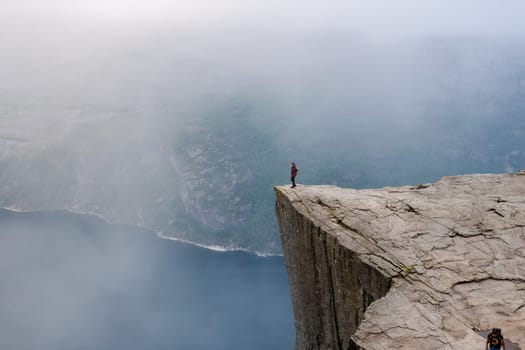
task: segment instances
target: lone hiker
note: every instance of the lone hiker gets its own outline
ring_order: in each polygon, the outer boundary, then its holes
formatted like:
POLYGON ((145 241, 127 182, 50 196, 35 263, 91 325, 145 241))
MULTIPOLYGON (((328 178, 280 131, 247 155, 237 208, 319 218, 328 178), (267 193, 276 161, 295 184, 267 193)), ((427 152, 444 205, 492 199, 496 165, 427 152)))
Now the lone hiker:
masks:
POLYGON ((501 329, 497 328, 493 328, 492 332, 487 336, 486 347, 485 345, 485 350, 501 350, 499 349, 505 350, 505 344, 504 339, 501 333, 501 329))
POLYGON ((296 187, 295 178, 299 170, 294 162, 292 162, 291 165, 291 178, 292 184, 291 188, 292 188, 296 187))

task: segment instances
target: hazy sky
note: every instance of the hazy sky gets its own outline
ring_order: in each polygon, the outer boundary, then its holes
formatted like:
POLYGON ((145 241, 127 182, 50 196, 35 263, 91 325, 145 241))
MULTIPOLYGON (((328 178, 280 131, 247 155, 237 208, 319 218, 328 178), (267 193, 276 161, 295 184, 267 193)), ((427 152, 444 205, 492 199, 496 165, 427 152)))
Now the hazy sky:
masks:
POLYGON ((68 18, 74 20, 150 21, 197 26, 251 26, 278 29, 321 29, 347 30, 370 35, 383 36, 420 34, 427 35, 477 35, 486 34, 511 35, 525 32, 525 2, 518 0, 499 1, 477 0, 401 0, 397 1, 381 0, 361 0, 357 1, 339 0, 328 1, 310 0, 299 1, 295 0, 282 1, 274 0, 261 1, 255 0, 223 0, 219 1, 203 0, 98 0, 91 1, 79 0, 26 0, 12 1, 2 0, 2 12, 10 18, 30 19, 35 17, 68 18))

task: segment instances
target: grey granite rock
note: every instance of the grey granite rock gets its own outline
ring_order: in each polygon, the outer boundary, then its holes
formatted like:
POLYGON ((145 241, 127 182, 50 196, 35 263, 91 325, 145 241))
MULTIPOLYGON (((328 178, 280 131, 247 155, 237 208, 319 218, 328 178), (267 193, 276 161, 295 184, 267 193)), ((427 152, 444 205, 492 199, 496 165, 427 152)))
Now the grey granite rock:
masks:
POLYGON ((440 349, 484 349, 484 339, 479 333, 493 327, 501 327, 511 349, 525 348, 525 173, 501 175, 477 175, 446 177, 436 183, 410 187, 357 190, 325 186, 276 187, 276 209, 290 281, 296 326, 296 349, 440 349))

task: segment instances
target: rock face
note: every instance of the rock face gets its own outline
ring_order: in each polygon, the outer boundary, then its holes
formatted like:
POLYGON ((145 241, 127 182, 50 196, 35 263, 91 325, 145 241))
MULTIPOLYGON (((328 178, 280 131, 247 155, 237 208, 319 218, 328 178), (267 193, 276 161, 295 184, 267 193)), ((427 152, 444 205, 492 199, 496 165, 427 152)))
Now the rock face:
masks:
POLYGON ((525 173, 500 175, 477 175, 446 177, 436 183, 412 187, 386 188, 374 190, 356 190, 325 186, 276 187, 276 209, 290 281, 296 326, 296 350, 317 349, 440 349, 483 349, 485 340, 480 334, 490 328, 501 327, 509 349, 525 349, 525 173))

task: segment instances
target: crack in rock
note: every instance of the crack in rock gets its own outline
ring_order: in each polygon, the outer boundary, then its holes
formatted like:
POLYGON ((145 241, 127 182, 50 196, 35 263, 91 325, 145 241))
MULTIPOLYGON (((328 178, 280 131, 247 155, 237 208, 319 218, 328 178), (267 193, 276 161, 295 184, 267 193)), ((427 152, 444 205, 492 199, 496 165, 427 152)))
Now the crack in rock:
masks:
POLYGON ((299 186, 295 189, 276 187, 276 208, 290 281, 297 331, 296 349, 353 349, 376 350, 404 348, 409 349, 462 349, 480 348, 485 343, 476 330, 499 326, 514 343, 525 348, 525 231, 525 177, 514 174, 499 175, 475 175, 446 177, 436 183, 418 186, 369 190, 340 189, 334 186, 299 186))

